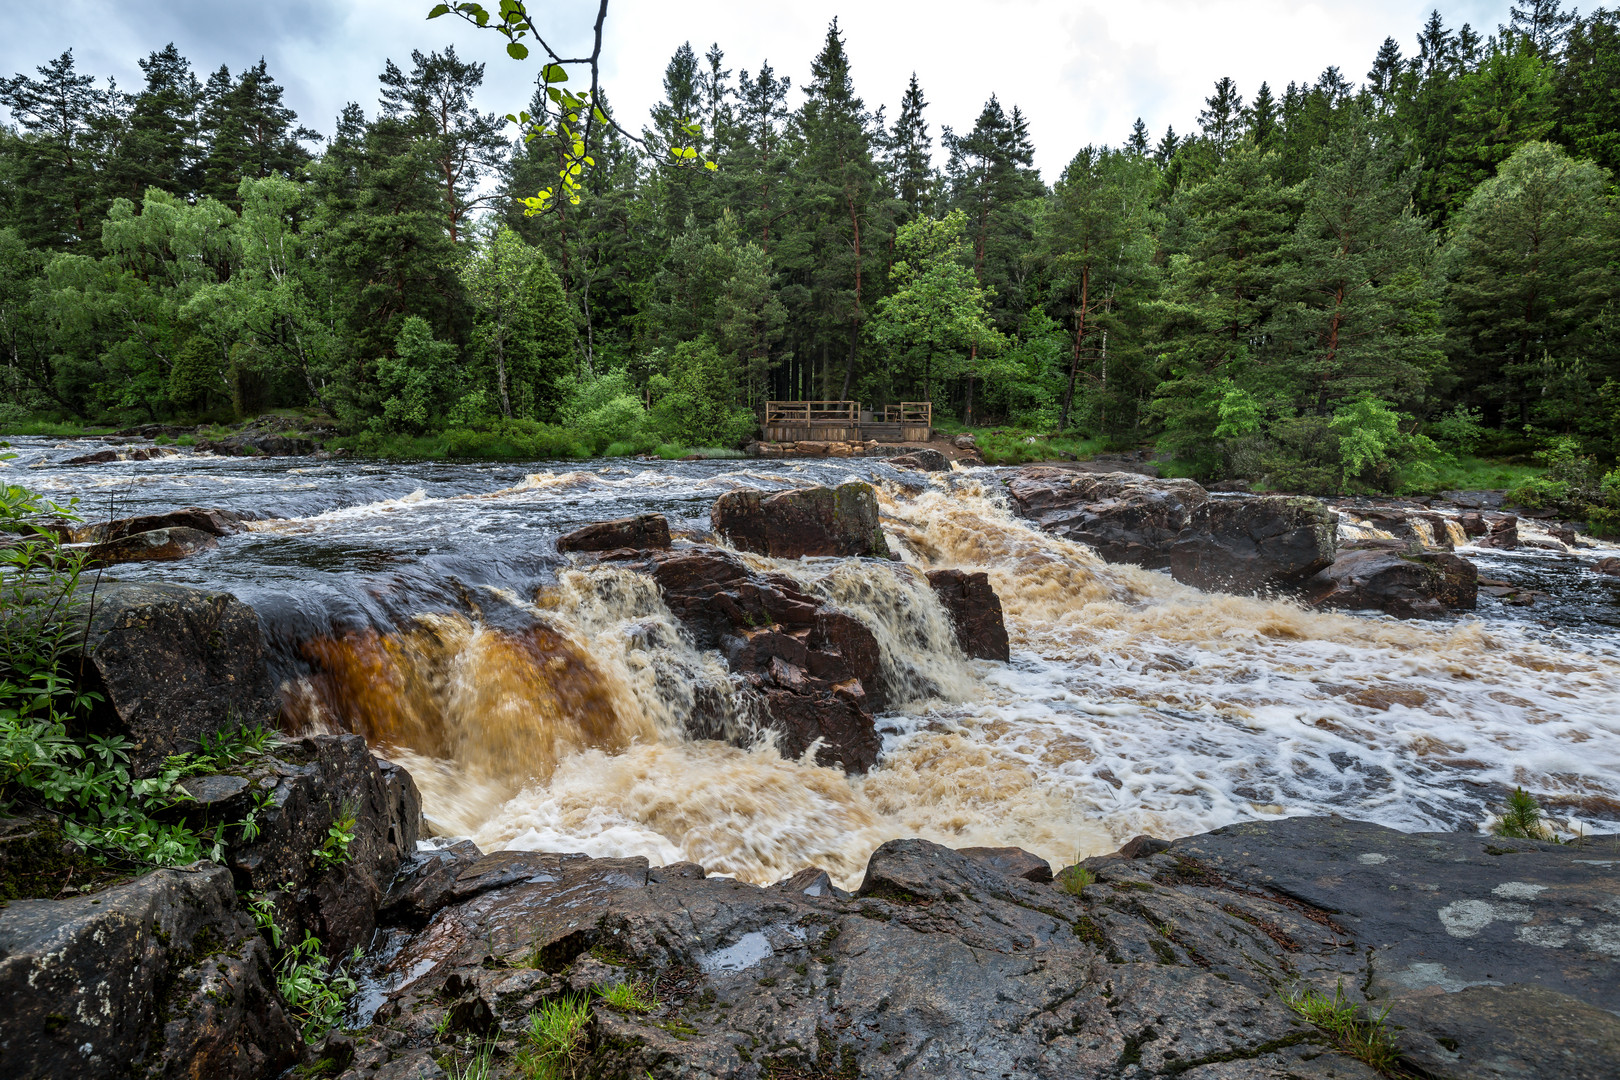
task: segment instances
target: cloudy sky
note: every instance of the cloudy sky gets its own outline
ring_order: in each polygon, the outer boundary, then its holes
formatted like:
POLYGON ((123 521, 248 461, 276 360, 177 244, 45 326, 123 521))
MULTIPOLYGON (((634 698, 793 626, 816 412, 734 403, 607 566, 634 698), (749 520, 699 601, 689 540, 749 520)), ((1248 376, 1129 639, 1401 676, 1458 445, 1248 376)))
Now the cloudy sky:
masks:
MULTIPOLYGON (((607 24, 605 82, 623 122, 634 128, 661 93, 661 74, 674 48, 689 40, 700 53, 718 41, 731 68, 755 70, 764 59, 801 86, 831 18, 838 16, 851 58, 856 86, 870 108, 886 104, 892 117, 910 72, 916 71, 931 105, 929 117, 936 139, 941 125, 968 128, 991 92, 1028 114, 1042 173, 1053 180, 1077 148, 1088 143, 1120 143, 1140 115, 1157 138, 1167 124, 1188 132, 1214 79, 1231 74, 1247 98, 1264 78, 1279 92, 1290 80, 1309 81, 1331 64, 1359 83, 1384 36, 1393 36, 1407 55, 1433 1, 1367 0, 1354 4, 1293 0, 937 0, 930 2, 799 0, 791 4, 742 0, 612 0, 607 24)), ((341 105, 353 99, 374 112, 376 75, 390 56, 408 67, 409 53, 454 43, 462 55, 489 62, 482 107, 505 113, 526 104, 535 67, 505 59, 498 38, 450 20, 424 21, 431 0, 268 0, 98 0, 64 0, 48 4, 5 3, 0 11, 0 73, 26 71, 71 47, 82 71, 114 76, 125 90, 141 85, 136 59, 172 40, 203 74, 225 63, 234 72, 264 56, 302 121, 328 135, 341 105)), ((1451 0, 1442 9, 1449 26, 1471 23, 1482 35, 1506 20, 1508 0, 1451 0)), ((581 1, 534 5, 555 13, 559 45, 583 46, 594 10, 581 1)))

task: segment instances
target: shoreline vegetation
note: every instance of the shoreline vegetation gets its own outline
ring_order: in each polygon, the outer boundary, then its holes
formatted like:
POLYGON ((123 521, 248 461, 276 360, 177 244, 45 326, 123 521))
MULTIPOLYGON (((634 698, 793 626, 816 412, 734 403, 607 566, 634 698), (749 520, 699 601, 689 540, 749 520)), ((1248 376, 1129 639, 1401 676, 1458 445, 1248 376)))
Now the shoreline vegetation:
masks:
MULTIPOLYGON (((735 454, 755 435, 767 400, 928 401, 942 433, 973 432, 984 461, 1010 464, 1149 450, 1167 473, 1256 491, 1398 495, 1477 487, 1503 489, 1608 533, 1620 532, 1620 225, 1616 188, 1620 11, 1569 12, 1551 2, 1515 10, 1493 34, 1430 15, 1407 46, 1388 38, 1359 82, 1338 68, 1276 87, 1216 80, 1192 131, 1151 134, 1141 120, 1114 145, 1079 147, 1056 177, 1034 168, 1037 133, 1019 107, 991 93, 976 117, 935 115, 922 86, 868 87, 832 23, 805 77, 680 44, 640 135, 603 121, 563 146, 555 124, 521 140, 488 105, 484 63, 450 45, 386 63, 373 101, 351 103, 325 134, 301 125, 264 64, 203 79, 171 43, 141 60, 143 82, 124 90, 79 69, 71 51, 0 83, 0 343, 0 429, 47 434, 183 418, 198 441, 265 413, 322 418, 321 444, 374 459, 525 460, 735 454), (558 160, 590 163, 542 213, 532 193, 558 183, 558 160), (899 91, 897 111, 874 106, 899 91)), ((548 82, 529 115, 572 93, 548 82)))

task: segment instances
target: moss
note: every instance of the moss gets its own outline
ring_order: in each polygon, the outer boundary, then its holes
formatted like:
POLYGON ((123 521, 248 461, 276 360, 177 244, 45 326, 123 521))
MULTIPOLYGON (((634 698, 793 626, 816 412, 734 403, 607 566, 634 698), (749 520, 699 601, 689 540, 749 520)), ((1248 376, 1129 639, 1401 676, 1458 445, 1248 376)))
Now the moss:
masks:
POLYGON ((1105 934, 1096 921, 1089 916, 1083 916, 1073 922, 1073 931, 1081 940, 1101 948, 1107 947, 1109 943, 1105 934))
POLYGON ((0 902, 21 899, 53 899, 72 884, 104 884, 121 877, 96 866, 89 856, 65 839, 58 821, 51 817, 13 819, 0 826, 0 902))
POLYGON ((1173 866, 1157 873, 1153 877, 1154 881, 1167 886, 1188 886, 1219 887, 1225 884, 1224 879, 1214 870, 1198 860, 1188 856, 1177 855, 1173 857, 1173 866))

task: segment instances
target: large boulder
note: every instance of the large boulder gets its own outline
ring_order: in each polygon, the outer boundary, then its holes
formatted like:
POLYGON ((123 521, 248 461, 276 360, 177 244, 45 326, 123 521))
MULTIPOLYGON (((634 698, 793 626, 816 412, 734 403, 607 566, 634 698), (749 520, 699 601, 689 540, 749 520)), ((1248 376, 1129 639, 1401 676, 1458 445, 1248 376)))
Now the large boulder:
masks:
POLYGON ((277 923, 295 943, 309 930, 322 940, 329 955, 338 956, 370 942, 382 900, 401 864, 414 854, 422 829, 421 798, 408 772, 372 755, 363 737, 319 735, 284 745, 248 779, 269 798, 256 815, 257 837, 230 847, 227 857, 239 888, 275 898, 277 923), (345 823, 352 838, 344 845, 329 843, 329 829, 345 823))
POLYGON ((784 491, 771 494, 749 489, 730 492, 718 498, 710 514, 713 529, 740 550, 781 558, 797 558, 805 556, 891 557, 882 531, 876 494, 870 484, 854 482, 831 489, 822 487, 784 491))
POLYGON ((857 895, 842 893, 813 867, 769 888, 704 875, 693 863, 650 868, 645 861, 515 851, 460 865, 454 899, 367 972, 386 997, 366 1038, 367 1063, 412 1067, 426 1048, 441 1052, 445 1032, 502 1042, 525 1027, 537 1001, 633 980, 650 1008, 626 1012, 591 996, 592 1036, 564 1068, 575 1075, 674 1077, 1065 1078, 1167 1077, 1374 1080, 1379 1076, 1290 1009, 1286 996, 1308 990, 1390 1017, 1399 1052, 1435 1078, 1556 1076, 1588 1080, 1614 1075, 1620 1052, 1613 898, 1620 885, 1605 845, 1582 849, 1457 833, 1411 834, 1335 818, 1294 818, 1239 825, 1167 845, 1135 843, 1129 853, 1087 861, 1095 883, 1076 888, 1077 876, 1013 849, 953 851, 922 840, 892 840, 874 851, 857 895))
POLYGON ((954 623, 958 644, 968 656, 1005 662, 1010 661, 1010 646, 1001 603, 984 572, 968 572, 956 569, 928 571, 928 581, 954 623))
POLYGON ((1301 586, 1305 599, 1320 607, 1383 611, 1402 618, 1437 618, 1456 610, 1472 610, 1476 605, 1479 586, 1477 569, 1470 561, 1447 552, 1413 551, 1398 541, 1389 541, 1386 545, 1361 547, 1343 553, 1332 565, 1301 586))
POLYGON ((670 532, 664 514, 650 513, 591 524, 560 536, 556 545, 559 552, 589 552, 613 550, 623 548, 645 549, 650 548, 668 548, 671 543, 670 532))
MULTIPOLYGON (((798 756, 819 740, 816 761, 863 773, 875 763, 881 745, 871 713, 887 704, 879 644, 864 624, 807 593, 785 575, 756 573, 734 554, 707 546, 666 552, 624 553, 633 567, 650 575, 657 583, 665 603, 700 648, 719 650, 730 666, 762 698, 767 722, 784 754, 798 756)), ((731 730, 713 717, 698 714, 692 735, 747 743, 756 733, 731 730)))
POLYGON ((1175 580, 1206 590, 1244 594, 1290 587, 1333 564, 1336 553, 1335 540, 1337 516, 1314 498, 1271 496, 1214 500, 1197 507, 1170 550, 1170 568, 1175 580))
POLYGON ((88 549, 87 556, 91 561, 102 564, 114 564, 135 562, 172 561, 214 548, 218 544, 215 536, 193 528, 173 527, 135 533, 94 545, 88 549))
POLYGON ((229 594, 173 585, 138 583, 104 583, 95 591, 88 628, 81 648, 87 664, 69 663, 70 670, 83 671, 84 688, 102 695, 86 722, 90 730, 123 735, 130 739, 131 767, 137 776, 154 775, 167 755, 198 750, 200 737, 243 724, 273 727, 281 706, 266 667, 258 620, 252 609, 229 594))
POLYGON ((271 433, 245 432, 218 440, 197 440, 195 447, 198 452, 208 452, 223 456, 255 457, 260 456, 300 456, 312 454, 319 448, 314 440, 271 433))
POLYGON ((5 1077, 26 1080, 65 1078, 187 1077, 251 1080, 274 1076, 300 1061, 301 1041, 278 996, 266 946, 252 919, 240 909, 229 870, 201 862, 189 867, 159 870, 100 892, 64 900, 16 900, 0 908, 0 1054, 5 1077))
POLYGON ((1018 470, 1007 482, 1008 492, 1018 513, 1046 531, 1087 545, 1109 562, 1134 564, 1153 569, 1169 568, 1171 546, 1193 522, 1194 513, 1209 502, 1207 492, 1193 481, 1180 479, 1164 480, 1126 472, 1097 474, 1050 466, 1034 466, 1018 470))
POLYGON ((937 449, 923 448, 890 458, 887 462, 894 467, 925 471, 949 472, 952 467, 948 458, 937 449))

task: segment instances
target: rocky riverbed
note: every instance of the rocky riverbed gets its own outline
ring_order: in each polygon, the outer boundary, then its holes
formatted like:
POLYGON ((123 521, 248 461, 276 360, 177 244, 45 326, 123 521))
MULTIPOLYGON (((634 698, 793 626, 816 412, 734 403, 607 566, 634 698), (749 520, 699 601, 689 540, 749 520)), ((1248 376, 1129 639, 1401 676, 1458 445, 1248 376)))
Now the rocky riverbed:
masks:
MULTIPOLYGON (((265 848, 228 854, 230 887, 259 889, 286 879, 283 920, 369 950, 352 1024, 372 1025, 313 1052, 335 1076, 432 1076, 486 1043, 509 1071, 525 1050, 517 1028, 538 1004, 631 979, 657 999, 651 1012, 619 1013, 598 1000, 581 1075, 845 1076, 989 1071, 1007 1075, 1368 1075, 1284 1003, 1306 987, 1389 1006, 1411 1068, 1437 1076, 1575 1075, 1613 1061, 1614 853, 1595 838, 1620 822, 1620 622, 1603 546, 1489 505, 1336 503, 1216 494, 1183 483, 1055 469, 996 470, 915 462, 602 464, 591 469, 366 465, 185 454, 68 466, 83 448, 33 443, 14 467, 33 485, 112 508, 73 540, 102 548, 159 532, 204 537, 179 558, 120 563, 101 584, 88 670, 109 697, 97 724, 125 727, 146 756, 184 747, 221 716, 275 718, 299 742, 261 771, 204 786, 223 812, 255 784, 285 809, 265 848), (1496 841, 1480 833, 1514 785, 1531 789, 1578 847, 1496 841), (365 857, 341 876, 294 865, 345 804, 366 804, 365 857), (1506 1015, 1563 1017, 1563 1041, 1503 1022, 1506 1015), (1100 880, 1067 890, 1077 861, 1100 880)), ((17 901, 0 914, 1 970, 15 989, 117 921, 147 943, 121 974, 120 1037, 99 1063, 57 1055, 100 1041, 89 1014, 46 1002, 26 1015, 33 1076, 69 1067, 266 1076, 304 1055, 274 1018, 272 980, 220 872, 200 868, 64 900, 17 901)), ((94 962, 74 960, 51 992, 79 996, 94 962)))

